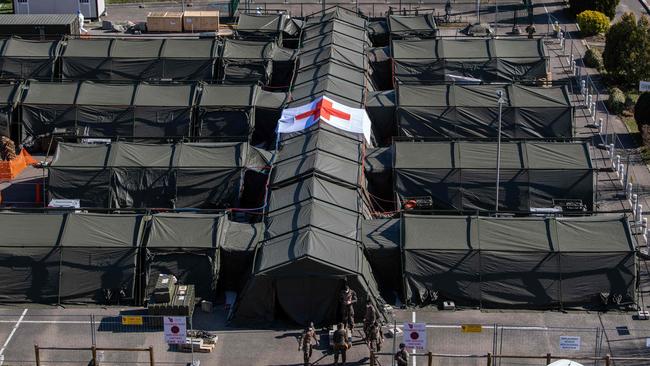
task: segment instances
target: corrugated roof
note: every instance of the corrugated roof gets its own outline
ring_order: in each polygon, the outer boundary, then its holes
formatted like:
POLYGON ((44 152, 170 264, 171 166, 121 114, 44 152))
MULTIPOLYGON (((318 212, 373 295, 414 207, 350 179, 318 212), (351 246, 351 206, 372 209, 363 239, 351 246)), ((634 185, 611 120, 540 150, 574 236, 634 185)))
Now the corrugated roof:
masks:
POLYGON ((75 14, 2 14, 0 17, 0 24, 7 25, 50 25, 71 24, 78 20, 77 15, 75 14))

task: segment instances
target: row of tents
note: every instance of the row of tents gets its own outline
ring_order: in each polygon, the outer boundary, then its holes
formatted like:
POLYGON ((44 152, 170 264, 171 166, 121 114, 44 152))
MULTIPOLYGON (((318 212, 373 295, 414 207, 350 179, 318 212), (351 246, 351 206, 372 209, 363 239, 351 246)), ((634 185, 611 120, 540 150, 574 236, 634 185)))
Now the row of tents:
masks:
MULTIPOLYGON (((173 274, 183 284, 195 284, 199 298, 214 299, 218 291, 243 291, 235 308, 234 320, 244 323, 252 319, 257 322, 279 317, 269 311, 285 311, 293 320, 328 324, 336 320, 337 291, 345 279, 359 291, 361 302, 365 300, 362 284, 400 298, 410 305, 438 304, 451 300, 462 306, 519 307, 540 309, 577 307, 598 308, 610 304, 623 305, 634 301, 636 271, 635 244, 625 217, 618 215, 576 218, 497 218, 466 216, 438 216, 404 215, 398 219, 362 220, 362 244, 344 240, 337 234, 321 229, 302 230, 261 243, 263 232, 260 224, 247 224, 230 221, 223 215, 172 213, 147 215, 71 213, 67 214, 1 213, 0 220, 3 236, 0 242, 0 302, 61 304, 82 303, 107 304, 131 304, 145 302, 159 274, 173 274), (354 278, 366 279, 363 284, 354 278)), ((320 214, 313 220, 328 218, 320 214)), ((317 224, 327 228, 328 221, 317 224)))
POLYGON ((9 80, 34 79, 46 81, 56 80, 131 81, 163 80, 186 81, 218 81, 226 83, 259 83, 280 86, 287 86, 295 58, 294 51, 280 47, 276 42, 228 39, 222 42, 216 39, 123 39, 112 38, 80 39, 73 38, 60 41, 38 41, 15 38, 0 40, 0 79, 9 80))
POLYGON ((16 125, 14 131, 21 139, 56 134, 71 138, 149 139, 195 137, 201 141, 234 141, 249 141, 255 131, 260 139, 271 138, 282 109, 288 98, 287 92, 269 92, 254 84, 240 85, 189 83, 176 84, 172 83, 155 84, 147 83, 98 83, 86 81, 50 82, 29 81, 24 83, 0 85, 0 96, 2 100, 1 131, 8 135, 12 124, 16 125))
POLYGON ((541 217, 515 218, 499 218, 468 216, 430 216, 405 214, 399 219, 376 219, 363 222, 364 245, 377 280, 385 294, 387 290, 396 292, 409 305, 440 305, 444 301, 454 301, 457 305, 474 307, 543 309, 577 307, 598 308, 608 305, 622 305, 635 303, 637 267, 635 255, 636 247, 626 216, 620 215, 609 215, 586 217, 545 218, 541 217))
MULTIPOLYGON (((363 178, 362 167, 364 143, 361 137, 318 123, 305 131, 281 135, 276 158, 273 163, 268 208, 264 217, 265 235, 257 250, 252 276, 242 291, 235 309, 234 320, 243 323, 265 320, 288 319, 300 324, 307 324, 312 321, 319 325, 331 324, 341 319, 342 315, 338 300, 345 283, 357 293, 356 314, 362 314, 366 303, 371 303, 381 310, 383 303, 363 247, 359 229, 368 210, 363 198, 363 178)), ((290 91, 294 98, 294 106, 304 105, 323 95, 357 108, 363 107, 367 62, 364 51, 368 46, 364 20, 340 8, 333 12, 319 15, 306 19, 301 36, 301 46, 298 50, 299 66, 290 91)))
POLYGON ((247 143, 202 143, 146 144, 115 142, 110 144, 75 144, 59 143, 52 162, 48 164, 48 192, 51 199, 79 199, 81 207, 102 208, 230 208, 243 206, 242 202, 253 202, 261 206, 270 156, 268 152, 251 146, 247 143))
POLYGON ((500 210, 527 214, 539 208, 553 208, 571 200, 588 212, 593 210, 595 202, 595 189, 594 167, 587 143, 534 142, 502 142, 501 147, 501 163, 498 208, 496 204, 496 184, 497 142, 471 141, 432 142, 396 141, 390 148, 371 149, 368 153, 364 168, 371 191, 379 192, 388 200, 395 201, 398 208, 410 201, 428 202, 421 210, 482 211, 500 210))
POLYGON ((245 224, 229 221, 225 215, 173 213, 151 215, 71 213, 67 214, 0 213, 0 226, 3 234, 0 246, 0 303, 19 303, 28 302, 50 304, 88 303, 95 304, 140 304, 147 300, 159 274, 174 274, 181 284, 195 284, 197 297, 208 300, 214 300, 218 286, 221 290, 237 290, 249 271, 255 246, 261 233, 259 224, 245 224))
POLYGON ((380 146, 390 144, 392 136, 446 139, 479 138, 496 138, 498 129, 499 117, 499 103, 498 90, 503 92, 501 107, 501 129, 502 137, 514 139, 547 138, 571 138, 574 134, 574 110, 568 90, 566 86, 539 87, 516 84, 496 84, 474 85, 444 84, 429 85, 421 84, 399 84, 395 90, 370 92, 366 102, 366 109, 372 121, 374 138, 380 146))

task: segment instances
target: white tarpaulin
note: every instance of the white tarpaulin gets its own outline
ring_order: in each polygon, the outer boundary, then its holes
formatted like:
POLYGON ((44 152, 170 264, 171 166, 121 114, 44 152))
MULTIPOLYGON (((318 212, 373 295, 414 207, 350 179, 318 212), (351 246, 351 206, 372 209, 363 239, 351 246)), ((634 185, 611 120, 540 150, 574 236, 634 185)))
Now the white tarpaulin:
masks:
POLYGON ((327 97, 323 96, 306 105, 297 107, 284 109, 278 124, 278 133, 288 133, 300 131, 318 123, 319 120, 337 128, 354 133, 362 133, 370 144, 371 123, 365 109, 348 107, 327 97))

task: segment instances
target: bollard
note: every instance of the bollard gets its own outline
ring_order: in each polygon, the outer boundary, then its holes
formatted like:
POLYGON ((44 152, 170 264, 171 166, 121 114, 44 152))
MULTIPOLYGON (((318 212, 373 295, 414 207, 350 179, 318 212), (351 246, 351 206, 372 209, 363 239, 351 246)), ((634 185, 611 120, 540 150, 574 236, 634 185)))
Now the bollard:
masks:
POLYGON ((591 94, 587 94, 586 105, 589 110, 591 110, 591 108, 592 100, 593 98, 591 94))
POLYGON ((638 201, 638 197, 637 194, 632 194, 631 203, 631 207, 633 218, 633 220, 636 216, 636 206, 638 201))
POLYGON ((616 155, 613 166, 615 171, 615 175, 616 174, 618 178, 619 176, 621 161, 621 157, 620 155, 616 155))
POLYGON ((492 354, 493 353, 489 352, 487 354, 487 366, 492 366, 493 362, 492 354))
POLYGON ((615 156, 616 148, 615 150, 615 146, 612 142, 609 146, 610 146, 610 158, 612 158, 615 156))
POLYGON ((626 199, 627 197, 629 201, 631 199, 632 191, 632 187, 633 187, 632 183, 627 183, 626 192, 626 199))
POLYGON ((547 353, 546 357, 546 361, 547 365, 551 363, 552 360, 551 353, 547 353))
POLYGON ((625 175, 625 164, 621 163, 619 166, 619 174, 620 182, 624 189, 625 189, 625 185, 624 181, 625 175))
POLYGON ((153 346, 149 346, 149 352, 150 366, 154 366, 155 364, 154 355, 153 346))
POLYGON ((576 77, 578 76, 578 72, 577 65, 576 61, 572 61, 572 70, 571 68, 572 74, 575 78, 576 77))
POLYGON ((605 366, 611 366, 611 357, 608 353, 605 357, 605 366))
POLYGON ((96 346, 94 345, 91 346, 91 350, 92 356, 93 366, 98 366, 97 355, 97 353, 96 346))
POLYGON ((590 116, 594 121, 596 117, 596 103, 594 102, 592 102, 591 107, 591 111, 590 116))
POLYGON ((638 224, 642 224, 643 212, 643 206, 642 204, 638 204, 637 207, 637 220, 638 224))
POLYGON ((428 355, 428 366, 432 366, 433 364, 433 359, 432 352, 428 352, 427 357, 428 355))
POLYGON ((643 218, 642 221, 642 229, 645 235, 646 232, 647 234, 648 226, 648 218, 643 218))
POLYGON ((603 123, 603 118, 598 118, 597 122, 596 123, 596 127, 600 129, 602 129, 603 123))
POLYGON ((585 94, 586 85, 586 81, 585 80, 581 80, 580 84, 580 88, 581 94, 585 94))
POLYGON ((35 356, 36 366, 41 366, 40 359, 40 355, 39 348, 38 344, 35 344, 34 347, 35 352, 35 356))

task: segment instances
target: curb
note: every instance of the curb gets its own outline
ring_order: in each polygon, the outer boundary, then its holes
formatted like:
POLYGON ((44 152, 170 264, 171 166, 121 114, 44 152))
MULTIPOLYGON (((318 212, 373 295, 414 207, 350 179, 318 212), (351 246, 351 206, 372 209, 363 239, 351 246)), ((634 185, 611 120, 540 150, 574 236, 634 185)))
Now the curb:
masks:
POLYGON ((645 8, 646 12, 650 14, 650 6, 647 1, 648 0, 639 0, 644 8, 645 8))

